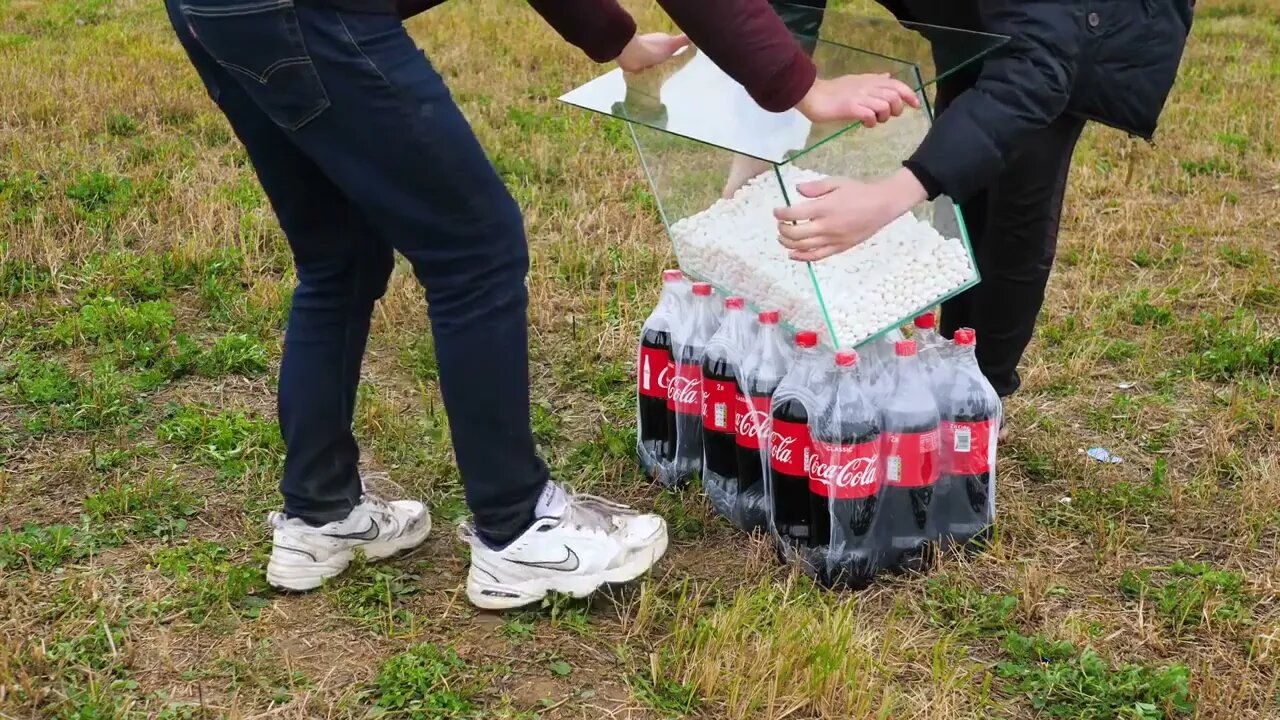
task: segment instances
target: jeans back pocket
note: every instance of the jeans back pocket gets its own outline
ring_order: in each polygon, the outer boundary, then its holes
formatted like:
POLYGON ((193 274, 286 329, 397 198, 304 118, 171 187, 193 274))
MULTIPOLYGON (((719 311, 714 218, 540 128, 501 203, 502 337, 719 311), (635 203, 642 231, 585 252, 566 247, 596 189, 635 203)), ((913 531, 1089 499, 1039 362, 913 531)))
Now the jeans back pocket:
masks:
POLYGON ((303 40, 293 0, 184 0, 180 5, 182 13, 197 40, 219 64, 235 77, 258 106, 283 128, 297 130, 326 109, 330 101, 303 40))

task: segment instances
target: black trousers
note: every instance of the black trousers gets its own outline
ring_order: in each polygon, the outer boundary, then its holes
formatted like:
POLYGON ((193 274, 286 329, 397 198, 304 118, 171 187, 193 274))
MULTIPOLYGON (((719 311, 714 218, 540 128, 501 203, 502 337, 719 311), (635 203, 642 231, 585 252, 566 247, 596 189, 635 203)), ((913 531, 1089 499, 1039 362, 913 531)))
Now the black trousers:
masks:
MULTIPOLYGON (((1002 397, 1014 393, 1022 384, 1017 368, 1033 335, 1054 260, 1067 181, 1073 152, 1085 124, 1083 119, 1064 115, 1032 137, 1021 153, 1012 159, 995 182, 961 204, 982 282, 942 305, 941 332, 949 339, 957 328, 973 327, 977 337, 976 357, 984 374, 1002 397)), ((971 86, 974 76, 966 73, 952 81, 938 84, 937 114, 945 112, 950 100, 971 86)))

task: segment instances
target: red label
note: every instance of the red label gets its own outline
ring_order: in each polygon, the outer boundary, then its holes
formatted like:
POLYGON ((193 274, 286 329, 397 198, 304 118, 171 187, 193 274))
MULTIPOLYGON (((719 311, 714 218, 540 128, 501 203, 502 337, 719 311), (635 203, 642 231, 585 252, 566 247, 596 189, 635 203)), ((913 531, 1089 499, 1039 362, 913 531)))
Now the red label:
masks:
POLYGON ((682 414, 702 415, 701 399, 701 384, 702 378, 700 365, 693 363, 686 363, 677 366, 671 382, 668 388, 668 408, 682 414))
POLYGON ((939 479, 941 468, 939 448, 940 433, 936 428, 922 433, 884 433, 881 452, 885 460, 884 471, 884 480, 885 484, 907 487, 920 487, 934 484, 939 479))
POLYGON ((738 405, 736 382, 732 381, 724 381, 703 377, 702 382, 703 412, 704 426, 707 430, 726 433, 736 432, 737 423, 736 421, 738 405))
POLYGON ((751 397, 750 403, 745 395, 737 394, 736 433, 736 444, 747 449, 760 450, 760 433, 769 426, 770 396, 751 397))
POLYGON ((770 464, 773 472, 793 476, 806 476, 812 444, 809 429, 807 423, 797 423, 775 419, 772 422, 772 440, 770 446, 770 464))
POLYGON ((973 422, 952 422, 944 421, 941 426, 942 450, 944 470, 948 475, 986 475, 990 469, 989 451, 994 430, 994 420, 988 420, 973 422))
POLYGON ((642 395, 655 398, 668 398, 669 391, 668 387, 674 371, 671 355, 669 351, 659 348, 654 348, 641 345, 638 361, 638 392, 642 395))
POLYGON ((840 499, 862 499, 876 494, 881 486, 879 462, 881 441, 877 438, 868 442, 852 445, 842 445, 814 442, 808 469, 810 491, 819 496, 840 499))

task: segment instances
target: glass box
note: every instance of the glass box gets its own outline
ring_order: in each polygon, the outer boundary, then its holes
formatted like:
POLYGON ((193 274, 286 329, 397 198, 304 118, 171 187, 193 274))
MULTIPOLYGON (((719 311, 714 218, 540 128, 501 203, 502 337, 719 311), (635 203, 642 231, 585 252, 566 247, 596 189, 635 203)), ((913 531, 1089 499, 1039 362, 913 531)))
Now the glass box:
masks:
POLYGON ((933 119, 933 84, 979 59, 1005 41, 1005 37, 804 7, 776 6, 816 64, 819 77, 832 78, 851 73, 888 73, 915 89, 922 105, 871 129, 855 123, 813 124, 795 109, 778 114, 759 108, 740 85, 693 47, 667 63, 641 73, 608 72, 561 96, 561 101, 627 122, 681 269, 691 277, 712 283, 724 295, 743 295, 754 309, 779 309, 790 329, 818 329, 830 347, 854 347, 878 337, 980 280, 959 207, 947 196, 921 204, 860 247, 813 263, 793 261, 779 242, 773 209, 806 201, 795 189, 797 181, 832 175, 873 182, 896 171, 922 141, 933 119))

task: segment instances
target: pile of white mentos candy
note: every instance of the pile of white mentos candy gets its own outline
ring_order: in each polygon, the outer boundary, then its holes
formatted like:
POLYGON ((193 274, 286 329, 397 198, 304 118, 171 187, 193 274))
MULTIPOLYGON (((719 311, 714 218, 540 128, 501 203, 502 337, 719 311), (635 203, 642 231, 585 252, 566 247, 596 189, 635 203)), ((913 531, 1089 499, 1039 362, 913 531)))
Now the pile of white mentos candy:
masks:
MULTIPOLYGON (((670 230, 682 267, 691 274, 750 299, 756 305, 778 309, 794 326, 827 327, 822 305, 841 344, 855 346, 897 320, 915 314, 936 300, 970 283, 977 275, 970 256, 961 239, 943 237, 932 225, 908 211, 860 245, 811 265, 821 292, 821 304, 807 263, 791 261, 779 241, 773 210, 784 204, 776 175, 771 171, 753 178, 729 199, 721 199, 704 211, 673 223, 670 230)), ((779 168, 787 197, 795 205, 805 201, 795 186, 824 176, 786 164, 779 168)))

